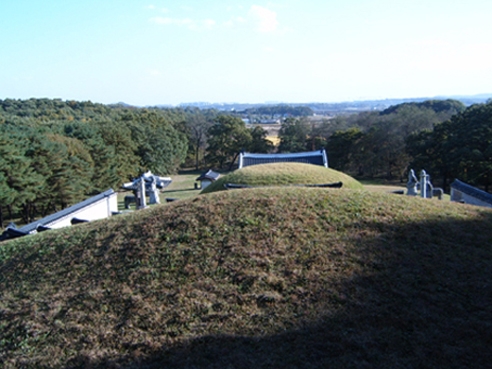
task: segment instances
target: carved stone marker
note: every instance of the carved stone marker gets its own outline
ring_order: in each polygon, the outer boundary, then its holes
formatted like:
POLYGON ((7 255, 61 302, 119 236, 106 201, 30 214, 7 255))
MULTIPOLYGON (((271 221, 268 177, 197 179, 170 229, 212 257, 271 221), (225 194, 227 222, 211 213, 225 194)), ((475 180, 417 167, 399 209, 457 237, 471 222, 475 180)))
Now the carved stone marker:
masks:
POLYGON ((408 178, 409 180, 407 184, 407 195, 412 196, 417 196, 417 186, 418 182, 417 178, 413 169, 410 169, 408 178))
POLYGON ((150 179, 149 201, 149 204, 160 204, 159 194, 159 190, 157 187, 157 181, 155 177, 153 175, 150 179))
MULTIPOLYGON (((135 179, 131 182, 123 184, 122 188, 126 190, 131 190, 134 194, 137 209, 141 209, 146 208, 146 196, 149 196, 149 204, 160 204, 159 195, 159 190, 164 188, 171 184, 172 180, 170 177, 163 177, 157 176, 148 171, 140 177, 135 179)), ((125 198, 125 207, 129 206, 130 200, 125 198)))

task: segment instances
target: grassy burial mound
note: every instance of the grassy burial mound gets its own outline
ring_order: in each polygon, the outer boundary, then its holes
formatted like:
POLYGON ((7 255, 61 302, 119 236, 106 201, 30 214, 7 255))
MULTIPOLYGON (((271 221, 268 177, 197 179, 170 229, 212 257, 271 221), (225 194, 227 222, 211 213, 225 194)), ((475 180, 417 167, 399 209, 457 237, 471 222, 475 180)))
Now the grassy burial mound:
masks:
POLYGON ((490 367, 492 330, 492 211, 478 207, 362 191, 330 191, 314 188, 269 188, 244 191, 220 192, 109 219, 5 242, 0 249, 0 360, 5 368, 79 367, 106 368, 462 368, 490 367))
POLYGON ((225 190, 224 185, 228 183, 255 186, 283 186, 294 185, 317 184, 323 184, 339 182, 343 182, 343 188, 354 189, 363 189, 363 186, 355 179, 343 173, 327 167, 300 163, 275 163, 250 166, 235 171, 220 178, 211 185, 205 188, 201 193, 208 193, 225 190))

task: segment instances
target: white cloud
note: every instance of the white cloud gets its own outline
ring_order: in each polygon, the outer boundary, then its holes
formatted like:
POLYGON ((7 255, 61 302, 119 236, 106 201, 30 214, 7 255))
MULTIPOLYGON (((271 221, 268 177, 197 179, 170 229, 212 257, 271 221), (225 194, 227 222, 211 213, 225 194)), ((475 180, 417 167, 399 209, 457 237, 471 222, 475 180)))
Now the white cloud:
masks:
POLYGON ((206 28, 209 29, 213 28, 216 24, 215 20, 209 19, 205 19, 207 20, 202 21, 202 25, 206 28))
POLYGON ((154 17, 150 19, 150 21, 157 24, 166 25, 170 25, 187 26, 189 27, 195 25, 195 22, 191 19, 187 18, 183 19, 177 19, 166 17, 154 17))
POLYGON ((255 24, 256 30, 263 33, 272 32, 276 30, 279 24, 277 20, 277 13, 266 8, 256 5, 252 5, 249 11, 248 16, 255 24))
MULTIPOLYGON (((144 9, 155 10, 158 8, 154 5, 149 5, 144 7, 146 8, 144 9)), ((163 13, 168 13, 169 11, 169 9, 165 8, 160 8, 162 9, 158 9, 163 13)))
POLYGON ((224 27, 231 28, 234 26, 246 26, 251 27, 257 31, 257 32, 266 33, 277 31, 279 24, 277 17, 277 13, 266 8, 256 5, 252 5, 245 17, 239 16, 233 17, 229 20, 223 23, 224 27))
POLYGON ((181 19, 166 17, 152 17, 149 21, 156 24, 170 26, 174 25, 175 26, 182 26, 186 27, 191 30, 211 29, 216 26, 216 21, 211 19, 207 19, 202 21, 196 21, 192 19, 188 18, 181 19))
POLYGON ((240 17, 234 17, 227 21, 223 23, 224 26, 228 28, 231 28, 239 24, 244 24, 248 21, 244 18, 239 16, 240 17))
MULTIPOLYGON (((237 16, 233 17, 227 21, 221 23, 221 27, 232 28, 237 26, 251 28, 260 33, 269 33, 277 31, 279 26, 279 23, 277 19, 277 13, 264 7, 253 4, 245 16, 237 16)), ((187 27, 188 29, 195 30, 209 30, 217 27, 217 23, 214 19, 196 20, 189 18, 175 18, 158 16, 150 19, 149 21, 156 24, 162 25, 187 27)), ((166 8, 161 10, 165 12, 169 12, 166 8)))

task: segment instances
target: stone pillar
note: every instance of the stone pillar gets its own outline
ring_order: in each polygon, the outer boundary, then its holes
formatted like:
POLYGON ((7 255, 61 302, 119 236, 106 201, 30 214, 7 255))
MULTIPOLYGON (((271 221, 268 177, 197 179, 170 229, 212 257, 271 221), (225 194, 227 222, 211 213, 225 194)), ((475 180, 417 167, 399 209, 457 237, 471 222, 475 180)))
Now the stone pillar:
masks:
POLYGON ((431 182, 430 175, 427 175, 426 178, 426 183, 427 187, 426 192, 426 197, 428 198, 432 198, 433 196, 434 187, 433 186, 431 182))
POLYGON ((422 198, 426 198, 427 196, 427 175, 425 171, 426 170, 422 170, 420 176, 420 184, 421 196, 422 198))
POLYGON ((145 179, 144 181, 144 179, 142 176, 139 180, 138 187, 139 201, 137 209, 143 209, 147 207, 146 202, 145 179))

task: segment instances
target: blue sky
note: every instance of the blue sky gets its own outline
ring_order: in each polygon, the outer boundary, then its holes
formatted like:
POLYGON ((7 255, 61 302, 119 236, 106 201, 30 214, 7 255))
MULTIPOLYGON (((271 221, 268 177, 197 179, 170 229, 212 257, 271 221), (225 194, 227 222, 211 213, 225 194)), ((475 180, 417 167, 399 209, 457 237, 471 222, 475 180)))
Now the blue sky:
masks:
POLYGON ((492 93, 492 29, 490 25, 492 0, 412 0, 337 0, 234 1, 102 0, 69 1, 53 0, 1 0, 0 5, 0 99, 41 97, 82 100, 105 103, 123 102, 138 105, 175 104, 198 101, 255 103, 273 101, 292 102, 331 102, 353 100, 492 93))

